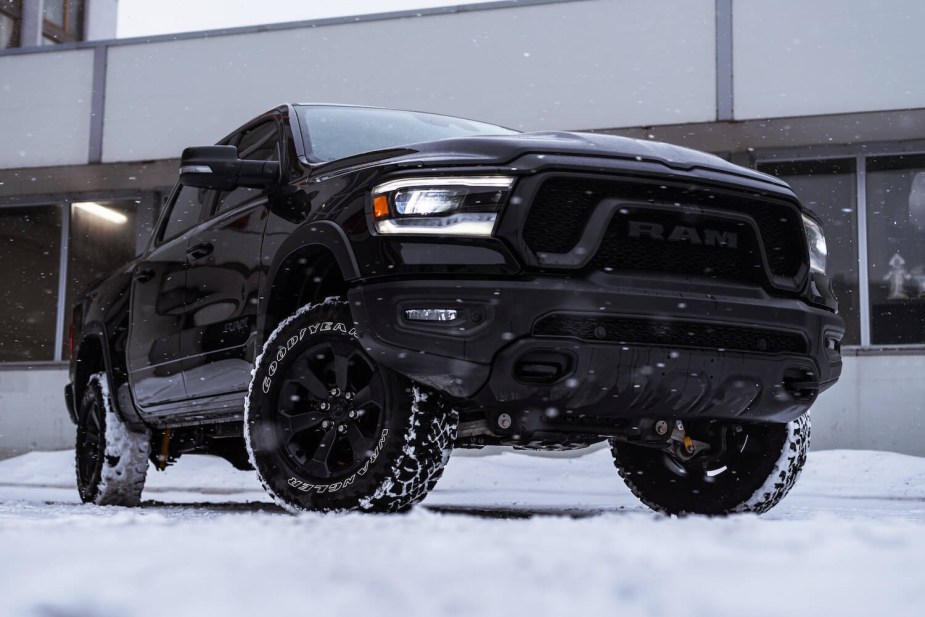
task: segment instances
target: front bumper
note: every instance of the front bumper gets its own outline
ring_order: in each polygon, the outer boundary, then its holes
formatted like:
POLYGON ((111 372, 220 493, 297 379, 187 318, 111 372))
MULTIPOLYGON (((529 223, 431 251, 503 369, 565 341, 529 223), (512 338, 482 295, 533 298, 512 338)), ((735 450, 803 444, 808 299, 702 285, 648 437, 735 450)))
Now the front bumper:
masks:
POLYGON ((838 315, 795 298, 771 297, 759 287, 700 285, 686 278, 630 276, 598 273, 584 279, 561 276, 539 276, 514 280, 406 280, 371 284, 352 290, 349 297, 362 342, 374 360, 415 380, 489 410, 522 412, 528 410, 606 418, 666 417, 735 418, 786 422, 806 412, 819 392, 834 384, 841 372, 840 344, 845 324, 838 315), (404 314, 409 308, 453 308, 458 317, 453 322, 412 322, 404 314))

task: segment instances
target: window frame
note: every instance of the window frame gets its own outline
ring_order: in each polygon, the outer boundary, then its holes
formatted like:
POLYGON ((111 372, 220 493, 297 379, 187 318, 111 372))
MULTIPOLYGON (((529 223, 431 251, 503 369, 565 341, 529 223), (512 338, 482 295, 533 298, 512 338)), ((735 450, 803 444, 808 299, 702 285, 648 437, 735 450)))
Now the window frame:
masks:
MULTIPOLYGON (((146 208, 151 213, 157 208, 158 190, 132 191, 117 190, 106 192, 101 192, 31 195, 27 197, 6 198, 0 201, 0 210, 7 208, 56 206, 61 214, 61 233, 59 255, 59 276, 57 294, 55 333, 55 351, 53 360, 20 361, 0 362, 0 371, 24 368, 59 368, 66 367, 70 360, 63 351, 67 333, 67 328, 71 318, 71 307, 67 306, 67 286, 70 254, 71 210, 73 202, 114 201, 134 201, 138 204, 139 212, 146 208)), ((157 225, 150 228, 149 240, 142 246, 136 244, 136 259, 147 251, 157 225)), ((136 222, 136 233, 150 226, 140 217, 136 222)))
POLYGON ((13 24, 11 34, 10 45, 7 47, 0 47, 0 50, 16 48, 21 46, 21 23, 22 19, 21 0, 0 0, 0 14, 1 14, 11 19, 13 24))
POLYGON ((854 158, 856 171, 857 237, 858 265, 860 345, 843 346, 842 351, 856 355, 888 353, 893 350, 897 353, 925 350, 925 344, 903 344, 875 345, 871 343, 869 257, 868 238, 867 159, 891 156, 925 155, 925 139, 905 142, 888 142, 866 143, 837 146, 815 146, 769 149, 757 149, 749 153, 749 165, 755 169, 759 164, 816 161, 827 159, 839 159, 854 158))
POLYGON ((86 0, 63 0, 63 24, 58 24, 46 18, 43 10, 42 23, 42 32, 43 38, 54 43, 66 43, 77 42, 85 40, 86 22, 85 18, 87 11, 86 0))

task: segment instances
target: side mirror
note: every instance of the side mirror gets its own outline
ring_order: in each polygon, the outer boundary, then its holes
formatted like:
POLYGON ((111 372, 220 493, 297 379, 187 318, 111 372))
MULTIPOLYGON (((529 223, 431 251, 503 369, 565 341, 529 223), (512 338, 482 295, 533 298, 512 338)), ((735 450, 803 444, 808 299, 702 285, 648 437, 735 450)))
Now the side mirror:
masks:
POLYGON ((180 168, 180 180, 183 185, 199 188, 223 190, 231 190, 239 187, 266 188, 278 182, 280 171, 280 163, 275 161, 264 161, 242 160, 238 158, 236 146, 226 145, 224 146, 208 146, 187 148, 182 152, 180 168))

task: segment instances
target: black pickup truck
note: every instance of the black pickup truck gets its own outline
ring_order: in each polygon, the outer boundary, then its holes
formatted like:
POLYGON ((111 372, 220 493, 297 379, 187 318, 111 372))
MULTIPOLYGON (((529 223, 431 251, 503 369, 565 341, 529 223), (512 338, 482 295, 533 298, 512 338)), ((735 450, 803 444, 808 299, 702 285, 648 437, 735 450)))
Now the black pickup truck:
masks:
POLYGON ((68 409, 76 426, 77 485, 86 503, 137 505, 149 463, 161 470, 185 452, 215 453, 241 468, 254 468, 272 497, 287 509, 401 511, 419 502, 436 483, 453 447, 509 446, 525 449, 573 449, 609 441, 617 470, 634 493, 651 508, 668 513, 764 512, 787 494, 805 460, 810 429, 808 410, 820 392, 835 383, 841 371, 840 344, 844 329, 825 270, 826 248, 821 225, 783 182, 713 156, 669 145, 596 134, 555 132, 519 133, 496 126, 438 115, 352 106, 284 105, 257 117, 215 145, 185 149, 179 178, 143 254, 90 287, 73 308, 68 409))

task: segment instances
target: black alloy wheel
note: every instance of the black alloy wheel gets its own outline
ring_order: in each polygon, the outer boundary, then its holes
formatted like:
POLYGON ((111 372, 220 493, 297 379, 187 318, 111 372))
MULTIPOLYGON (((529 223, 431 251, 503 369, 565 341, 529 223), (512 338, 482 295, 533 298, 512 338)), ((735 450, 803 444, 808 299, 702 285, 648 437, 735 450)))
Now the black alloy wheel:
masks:
POLYGON ((105 409, 97 386, 90 384, 80 406, 77 430, 76 447, 76 466, 78 491, 83 502, 93 502, 97 495, 101 477, 105 453, 105 409))
POLYGON ((354 343, 332 340, 309 348, 292 363, 283 375, 277 403, 279 437, 293 465, 304 470, 304 476, 315 483, 324 483, 355 473, 369 457, 384 426, 385 411, 388 401, 382 376, 365 354, 354 343))
POLYGON ((245 431, 250 459, 264 487, 277 502, 291 512, 345 510, 400 512, 421 501, 437 482, 452 449, 458 417, 436 392, 429 391, 372 360, 361 344, 346 302, 330 299, 324 303, 305 306, 281 324, 268 338, 253 373, 245 413, 245 431))

